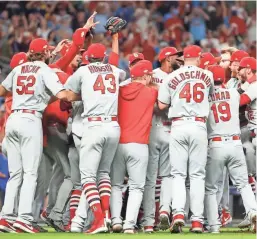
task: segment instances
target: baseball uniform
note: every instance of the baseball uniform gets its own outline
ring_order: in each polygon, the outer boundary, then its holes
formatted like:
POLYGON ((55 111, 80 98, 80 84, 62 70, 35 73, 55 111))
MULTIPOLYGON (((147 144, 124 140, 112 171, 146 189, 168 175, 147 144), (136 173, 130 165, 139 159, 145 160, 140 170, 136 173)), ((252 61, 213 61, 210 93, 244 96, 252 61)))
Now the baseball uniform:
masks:
POLYGON ((157 96, 157 91, 137 82, 133 82, 120 88, 118 117, 121 128, 121 135, 119 145, 112 165, 111 176, 112 185, 111 204, 112 225, 118 224, 122 224, 121 214, 122 206, 122 193, 124 178, 128 172, 129 197, 128 198, 125 222, 122 229, 126 230, 129 229, 134 230, 136 224, 140 206, 142 201, 147 169, 148 157, 148 147, 151 125, 151 120, 154 106, 157 96))
POLYGON ((112 65, 96 62, 79 68, 68 80, 66 87, 76 93, 81 94, 84 107, 83 118, 83 131, 80 149, 80 163, 81 183, 88 202, 90 207, 93 211, 95 219, 102 222, 104 213, 108 215, 110 193, 111 189, 109 173, 120 135, 120 129, 117 120, 118 95, 119 85, 119 79, 125 77, 125 72, 112 65))
POLYGON ((208 222, 211 227, 211 231, 220 226, 220 223, 218 213, 218 207, 216 195, 218 188, 217 183, 220 177, 221 177, 225 166, 228 170, 229 174, 233 183, 241 193, 246 212, 250 217, 253 213, 256 214, 257 206, 254 195, 248 182, 247 169, 241 140, 240 139, 239 110, 239 102, 240 96, 237 89, 226 89, 219 87, 215 87, 213 94, 210 95, 210 112, 208 120, 208 137, 209 141, 208 158, 206 169, 206 207, 208 222), (216 173, 212 173, 214 169, 216 173))
MULTIPOLYGON (((171 122, 168 118, 168 110, 160 111, 156 105, 155 108, 152 121, 152 125, 149 144, 149 158, 146 179, 144 194, 143 199, 143 207, 144 211, 143 224, 145 226, 154 226, 155 218, 155 190, 157 175, 159 175, 164 181, 166 180, 170 182, 170 175, 171 167, 170 169, 169 150, 169 137, 171 122)), ((161 200, 161 211, 165 211, 170 212, 170 208, 171 196, 170 194, 171 190, 162 190, 161 200), (166 202, 169 201, 169 203, 166 202)), ((168 73, 165 72, 158 68, 154 70, 154 77, 152 81, 160 87, 167 78, 168 73)))
POLYGON ((10 178, 7 184, 5 203, 2 212, 3 218, 8 218, 8 216, 13 216, 14 203, 18 188, 22 185, 20 193, 19 208, 17 222, 26 223, 33 221, 32 212, 32 203, 34 199, 36 184, 38 167, 41 159, 43 142, 41 117, 44 110, 50 97, 46 92, 50 92, 55 95, 64 88, 55 74, 44 62, 36 61, 27 63, 17 67, 10 73, 2 84, 8 91, 12 91, 13 95, 12 113, 8 119, 6 126, 6 134, 5 145, 7 153, 10 173, 10 178))
POLYGON ((186 201, 186 197, 185 180, 187 176, 187 171, 189 172, 190 186, 190 207, 192 212, 191 221, 193 222, 197 221, 202 223, 203 217, 204 189, 205 167, 207 156, 207 133, 205 123, 209 113, 209 108, 208 95, 213 83, 212 73, 195 66, 184 66, 168 75, 168 79, 161 86, 159 92, 158 101, 170 106, 169 111, 169 117, 172 121, 170 140, 170 154, 172 182, 171 187, 173 199, 172 204, 174 218, 180 218, 183 225, 184 221, 184 209, 186 201))

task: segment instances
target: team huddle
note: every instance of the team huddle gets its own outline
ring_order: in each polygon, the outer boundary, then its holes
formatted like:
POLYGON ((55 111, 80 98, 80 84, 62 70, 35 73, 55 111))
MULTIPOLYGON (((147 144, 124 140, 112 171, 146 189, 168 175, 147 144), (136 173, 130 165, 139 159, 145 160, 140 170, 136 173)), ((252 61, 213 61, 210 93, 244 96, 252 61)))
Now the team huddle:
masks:
POLYGON ((5 200, 0 219, 0 232, 15 233, 38 233, 47 231, 37 224, 39 216, 59 233, 66 231, 91 234, 109 232, 133 234, 141 224, 145 233, 168 229, 173 233, 181 233, 185 224, 185 218, 190 217, 191 233, 220 233, 220 227, 231 222, 228 203, 229 177, 241 194, 246 213, 246 217, 241 226, 256 231, 257 204, 255 199, 256 137, 256 94, 257 90, 256 73, 256 59, 249 57, 248 53, 237 49, 227 49, 218 59, 209 53, 202 53, 200 47, 195 45, 186 46, 182 52, 173 47, 166 47, 161 50, 158 57, 161 67, 153 70, 152 63, 144 58, 143 53, 134 53, 129 56, 130 79, 126 79, 126 73, 118 67, 119 52, 118 33, 126 24, 125 20, 115 17, 108 19, 106 27, 112 35, 112 50, 106 63, 106 47, 99 43, 92 43, 91 29, 99 22, 94 22, 95 12, 88 20, 84 27, 76 30, 71 41, 65 40, 61 41, 56 48, 51 47, 46 40, 38 38, 31 41, 28 53, 19 53, 14 55, 10 63, 12 70, 0 86, 0 96, 6 96, 5 104, 7 111, 2 150, 8 159, 10 178, 7 184, 5 200), (48 192, 47 207, 40 213, 42 202, 48 192), (57 61, 53 60, 59 52, 61 56, 57 61))

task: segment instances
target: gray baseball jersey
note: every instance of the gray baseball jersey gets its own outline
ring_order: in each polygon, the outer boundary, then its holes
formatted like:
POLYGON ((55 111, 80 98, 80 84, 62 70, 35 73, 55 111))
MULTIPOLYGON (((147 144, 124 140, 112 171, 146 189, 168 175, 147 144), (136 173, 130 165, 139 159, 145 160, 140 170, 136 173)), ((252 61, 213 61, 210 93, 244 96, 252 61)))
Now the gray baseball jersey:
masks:
POLYGON ((239 109, 240 96, 236 88, 227 89, 218 87, 214 87, 214 91, 209 97, 210 106, 210 110, 207 127, 208 131, 208 138, 212 138, 218 136, 225 136, 240 135, 239 109))
POLYGON ((158 100, 166 104, 170 105, 169 112, 169 118, 180 117, 190 117, 194 116, 201 117, 208 117, 209 113, 209 105, 208 98, 209 92, 213 85, 213 76, 211 72, 200 68, 195 66, 184 66, 168 75, 168 80, 165 80, 164 84, 162 84, 159 91, 158 100))
POLYGON ((83 117, 94 116, 110 116, 117 115, 117 114, 119 83, 120 78, 125 78, 125 72, 112 65, 99 62, 80 67, 67 81, 66 88, 78 94, 82 93, 81 94, 84 107, 83 117))
POLYGON ((245 94, 251 99, 251 103, 248 105, 247 110, 247 114, 246 114, 248 121, 248 128, 251 130, 256 129, 257 123, 256 124, 257 116, 257 103, 256 98, 257 98, 256 94, 257 90, 257 81, 251 83, 248 87, 244 93, 245 94))
POLYGON ((118 85, 122 86, 126 85, 132 82, 132 79, 131 78, 127 78, 129 79, 123 81, 118 85))
POLYGON ((54 71, 50 68, 43 62, 39 61, 33 62, 28 62, 21 65, 15 68, 7 77, 2 84, 5 89, 12 92, 13 98, 12 110, 27 109, 31 110, 35 110, 39 112, 43 112, 46 107, 49 100, 50 99, 49 95, 50 91, 54 96, 60 91, 64 89, 57 76, 54 71))

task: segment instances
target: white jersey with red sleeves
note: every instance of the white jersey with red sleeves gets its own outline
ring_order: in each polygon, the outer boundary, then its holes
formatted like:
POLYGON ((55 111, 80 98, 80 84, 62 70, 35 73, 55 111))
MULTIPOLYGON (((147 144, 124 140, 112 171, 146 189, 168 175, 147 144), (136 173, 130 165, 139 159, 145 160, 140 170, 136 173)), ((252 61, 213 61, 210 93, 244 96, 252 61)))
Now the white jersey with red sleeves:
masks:
POLYGON ((119 84, 120 78, 124 79, 126 75, 124 71, 112 65, 99 62, 95 63, 92 63, 88 65, 80 67, 68 80, 65 85, 66 88, 78 94, 81 94, 84 107, 83 117, 98 116, 117 116, 118 100, 119 84))
POLYGON ((213 76, 211 72, 200 68, 195 66, 184 66, 171 73, 167 76, 167 80, 161 86, 159 90, 158 100, 165 104, 170 105, 169 112, 169 118, 180 117, 208 117, 209 113, 209 105, 208 96, 210 91, 213 87, 213 76))
POLYGON ((256 102, 257 94, 257 81, 253 81, 255 82, 250 83, 245 92, 243 93, 246 94, 251 99, 251 103, 247 106, 246 113, 246 117, 248 120, 248 127, 250 130, 255 129, 257 128, 257 100, 256 102))
MULTIPOLYGON (((163 124, 164 123, 170 121, 168 118, 168 109, 166 110, 159 110, 158 107, 155 107, 153 116, 152 121, 152 126, 159 125, 157 126, 162 126, 163 124)), ((165 80, 167 80, 167 77, 169 74, 163 71, 159 68, 153 70, 154 73, 152 82, 160 86, 164 83, 165 80)))
POLYGON ((12 110, 27 109, 31 110, 35 110, 39 112, 43 112, 47 105, 51 94, 55 95, 62 90, 64 90, 64 88, 55 72, 50 68, 42 61, 35 61, 33 62, 28 62, 16 67, 12 71, 3 82, 2 84, 5 89, 12 92, 13 101, 12 106, 12 110))
POLYGON ((238 135, 241 133, 240 128, 239 113, 239 109, 240 95, 236 88, 227 89, 220 87, 214 87, 214 91, 210 94, 209 98, 210 104, 210 111, 207 123, 208 134, 208 138, 219 136, 229 136, 238 135))

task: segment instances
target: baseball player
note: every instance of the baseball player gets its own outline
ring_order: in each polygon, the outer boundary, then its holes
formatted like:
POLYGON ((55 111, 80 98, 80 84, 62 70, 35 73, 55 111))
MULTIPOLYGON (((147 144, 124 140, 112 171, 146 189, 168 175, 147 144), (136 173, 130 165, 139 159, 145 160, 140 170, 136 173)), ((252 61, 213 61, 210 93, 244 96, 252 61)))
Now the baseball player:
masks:
POLYGON ((219 229, 221 224, 219 220, 217 199, 216 196, 218 188, 217 182, 222 175, 225 167, 227 167, 230 176, 233 183, 237 188, 241 194, 247 215, 253 224, 256 224, 257 206, 254 195, 248 182, 246 162, 245 161, 242 143, 240 139, 239 114, 239 102, 240 96, 236 88, 226 89, 222 87, 222 83, 225 79, 225 70, 219 66, 212 66, 208 68, 213 74, 215 87, 213 93, 209 96, 210 104, 210 112, 208 120, 208 132, 209 146, 208 159, 206 167, 206 208, 208 221, 210 228, 210 232, 215 233, 219 233, 219 229), (214 169, 216 173, 212 173, 214 169))
POLYGON ((172 201, 173 215, 170 231, 177 230, 185 224, 184 219, 184 209, 186 201, 186 196, 185 181, 188 171, 190 180, 190 207, 192 212, 191 221, 192 223, 191 232, 202 232, 203 226, 203 215, 205 166, 207 157, 207 144, 206 119, 209 113, 209 107, 208 98, 209 92, 213 85, 213 80, 211 72, 197 67, 200 62, 201 48, 192 44, 184 49, 184 66, 168 75, 168 79, 160 88, 158 98, 159 102, 158 105, 161 110, 170 106, 169 113, 169 117, 172 121, 170 140, 170 154, 172 182, 171 187, 173 199, 172 201))
POLYGON ((218 61, 219 60, 215 58, 211 53, 207 52, 205 54, 204 52, 201 56, 200 63, 199 67, 203 69, 208 69, 209 66, 217 64, 218 61))
POLYGON ((121 128, 121 135, 119 145, 112 165, 111 176, 112 183, 111 206, 112 223, 113 231, 118 232, 122 231, 122 221, 120 217, 122 206, 122 191, 124 179, 127 171, 129 177, 128 181, 129 189, 129 193, 125 221, 123 228, 125 233, 133 234, 137 220, 139 210, 143 196, 148 160, 148 147, 151 125, 151 120, 154 106, 157 96, 157 90, 146 86, 150 83, 152 75, 152 65, 149 61, 141 60, 132 67, 130 71, 132 82, 120 88, 118 117, 121 128))
POLYGON ((47 94, 47 89, 59 99, 66 99, 67 94, 55 73, 44 63, 48 60, 50 55, 48 42, 40 38, 32 41, 29 47, 29 62, 23 64, 17 67, 9 74, 0 87, 0 96, 6 95, 7 91, 12 91, 13 96, 12 113, 8 119, 6 126, 6 137, 5 142, 9 165, 10 177, 7 185, 5 201, 0 222, 0 230, 8 232, 14 231, 14 228, 31 233, 39 232, 37 224, 33 222, 32 211, 32 206, 36 185, 38 167, 41 159, 43 142, 42 131, 42 113, 46 106, 50 98, 47 94), (16 195, 21 184, 18 213, 18 217, 13 214, 16 195))
MULTIPOLYGON (((130 54, 128 58, 129 62, 129 69, 131 69, 131 67, 132 67, 138 62, 142 60, 144 60, 144 55, 142 53, 136 52, 131 54, 130 54)), ((129 78, 120 83, 120 86, 123 86, 128 84, 131 83, 132 79, 131 81, 131 78, 129 78)))
POLYGON ((89 65, 80 67, 69 79, 66 87, 71 90, 75 98, 81 92, 84 109, 84 118, 83 133, 80 150, 80 163, 81 183, 89 205, 94 215, 95 219, 91 228, 86 232, 91 234, 108 231, 105 219, 109 219, 109 201, 111 188, 109 174, 112 161, 117 147, 120 134, 119 124, 117 122, 117 114, 119 78, 125 78, 125 72, 112 65, 102 63, 105 56, 106 48, 101 44, 93 44, 87 49, 89 65))
MULTIPOLYGON (((72 107, 72 133, 76 149, 77 152, 73 153, 71 162, 72 170, 72 176, 75 180, 73 181, 75 182, 74 189, 71 196, 70 203, 70 220, 72 221, 71 228, 71 232, 82 232, 85 225, 92 222, 91 211, 87 202, 85 194, 81 194, 81 184, 79 168, 79 155, 81 143, 82 133, 81 129, 83 126, 83 120, 82 116, 83 112, 83 105, 82 101, 76 101, 78 102, 73 102, 72 107), (85 222, 86 218, 88 220, 85 222)), ((109 56, 108 61, 110 65, 118 66, 118 55, 119 51, 118 40, 118 33, 112 35, 112 51, 109 56)), ((89 64, 87 51, 85 51, 82 56, 81 67, 89 64)))
MULTIPOLYGON (((149 151, 149 157, 143 201, 143 206, 144 212, 143 223, 145 232, 153 232, 153 228, 155 221, 155 207, 159 212, 159 203, 155 204, 155 187, 158 174, 163 180, 162 184, 163 190, 161 191, 163 200, 162 199, 160 217, 161 225, 161 229, 165 230, 169 228, 170 205, 171 199, 170 190, 167 190, 170 184, 170 174, 169 145, 169 137, 171 122, 168 118, 168 111, 160 111, 157 106, 154 112, 152 122, 152 127, 150 136, 149 151)), ((163 84, 169 74, 173 71, 173 67, 179 54, 176 48, 172 47, 166 47, 161 50, 158 59, 161 64, 161 67, 154 70, 154 76, 152 81, 159 86, 163 84)))

